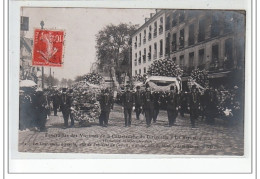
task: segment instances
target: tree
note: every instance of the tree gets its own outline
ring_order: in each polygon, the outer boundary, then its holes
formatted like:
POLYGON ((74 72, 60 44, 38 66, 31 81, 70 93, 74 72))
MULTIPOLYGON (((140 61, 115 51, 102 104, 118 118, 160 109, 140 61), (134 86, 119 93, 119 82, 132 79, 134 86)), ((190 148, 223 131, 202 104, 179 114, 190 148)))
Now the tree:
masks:
POLYGON ((129 50, 131 46, 131 40, 130 36, 135 32, 138 26, 139 25, 134 25, 122 23, 118 25, 117 26, 112 24, 106 26, 101 30, 100 30, 96 36, 96 47, 99 67, 100 69, 106 71, 104 72, 109 72, 109 65, 110 67, 113 60, 115 63, 115 71, 118 77, 120 76, 122 72, 121 68, 122 62, 123 62, 128 65, 130 60, 129 57, 129 50))
POLYGON ((77 76, 76 77, 74 81, 76 82, 83 81, 84 80, 84 76, 79 76, 81 75, 77 76))
POLYGON ((60 84, 62 87, 67 87, 67 79, 63 78, 62 77, 60 84))

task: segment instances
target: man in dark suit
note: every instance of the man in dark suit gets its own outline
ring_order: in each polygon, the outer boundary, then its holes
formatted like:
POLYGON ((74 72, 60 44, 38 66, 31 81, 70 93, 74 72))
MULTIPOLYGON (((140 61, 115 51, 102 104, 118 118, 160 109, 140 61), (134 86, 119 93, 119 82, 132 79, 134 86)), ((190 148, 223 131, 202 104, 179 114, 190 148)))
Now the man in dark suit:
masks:
POLYGON ((122 103, 124 111, 125 125, 125 127, 130 127, 131 125, 131 123, 132 111, 135 105, 135 100, 134 96, 130 91, 130 87, 128 84, 126 87, 126 91, 123 93, 122 98, 122 103))
POLYGON ((170 91, 166 96, 166 100, 167 110, 169 125, 170 127, 174 125, 176 121, 177 114, 178 108, 178 93, 177 95, 174 89, 174 86, 172 86, 170 87, 170 91))
POLYGON ((60 95, 59 97, 58 92, 59 91, 55 90, 54 95, 52 97, 53 104, 54 116, 57 116, 57 109, 59 108, 60 102, 60 95))
MULTIPOLYGON (((71 109, 70 109, 72 104, 72 100, 71 96, 66 93, 66 90, 68 89, 64 88, 63 87, 62 92, 60 106, 60 108, 62 112, 64 120, 64 128, 67 128, 68 126, 68 121, 71 109)), ((75 123, 73 122, 75 121, 71 121, 71 124, 75 123)))
POLYGON ((154 109, 153 118, 153 122, 156 123, 160 108, 160 97, 161 95, 159 91, 153 93, 154 99, 154 109))
POLYGON ((139 117, 141 113, 142 109, 142 94, 140 90, 140 86, 137 86, 136 89, 137 90, 134 95, 135 101, 135 105, 136 119, 139 120, 139 117))
POLYGON ((105 91, 102 92, 100 99, 101 115, 100 113, 99 122, 100 126, 107 127, 108 125, 109 116, 110 112, 113 107, 113 96, 109 93, 109 89, 107 88, 106 87, 105 91))
POLYGON ((195 126, 195 122, 197 119, 199 115, 200 103, 200 98, 198 90, 196 89, 196 85, 193 85, 192 88, 192 90, 190 94, 188 100, 189 98, 189 102, 190 118, 192 128, 196 127, 195 126))
POLYGON ((34 98, 32 103, 35 110, 35 120, 37 128, 41 131, 45 131, 46 130, 45 126, 47 117, 47 102, 46 97, 41 89, 38 89, 36 92, 35 98, 34 98))
POLYGON ((205 91, 205 99, 206 97, 205 104, 205 112, 206 120, 207 124, 213 124, 215 123, 215 119, 217 111, 217 97, 216 93, 212 87, 211 87, 205 91))
POLYGON ((143 99, 143 107, 145 115, 147 127, 150 127, 151 123, 154 113, 154 97, 148 84, 146 87, 146 91, 144 92, 143 99))

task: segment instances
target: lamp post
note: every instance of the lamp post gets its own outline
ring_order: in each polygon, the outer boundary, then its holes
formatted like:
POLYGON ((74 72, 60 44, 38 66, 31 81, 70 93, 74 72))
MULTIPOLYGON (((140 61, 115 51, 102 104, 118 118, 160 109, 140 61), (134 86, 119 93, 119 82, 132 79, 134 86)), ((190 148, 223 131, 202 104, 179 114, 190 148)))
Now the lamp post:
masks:
MULTIPOLYGON (((44 89, 44 67, 42 65, 42 89, 44 89)), ((42 31, 44 26, 44 21, 42 20, 40 23, 41 27, 42 31)))

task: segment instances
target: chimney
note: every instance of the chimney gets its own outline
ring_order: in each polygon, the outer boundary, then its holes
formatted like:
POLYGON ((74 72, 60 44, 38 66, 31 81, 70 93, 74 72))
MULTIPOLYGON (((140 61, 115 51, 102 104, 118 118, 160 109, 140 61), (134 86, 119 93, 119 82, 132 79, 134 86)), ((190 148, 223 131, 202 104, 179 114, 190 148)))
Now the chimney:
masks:
POLYGON ((145 22, 147 22, 149 19, 150 18, 145 18, 145 22))
POLYGON ((150 13, 150 18, 152 18, 154 14, 155 13, 150 13))

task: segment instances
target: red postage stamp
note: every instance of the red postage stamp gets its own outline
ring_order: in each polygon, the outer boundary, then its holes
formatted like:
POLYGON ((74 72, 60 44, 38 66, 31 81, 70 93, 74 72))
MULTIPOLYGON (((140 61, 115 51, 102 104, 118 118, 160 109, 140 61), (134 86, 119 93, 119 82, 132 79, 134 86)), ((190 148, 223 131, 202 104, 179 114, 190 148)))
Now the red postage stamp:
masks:
POLYGON ((64 35, 64 31, 58 30, 49 30, 35 29, 34 35, 33 56, 32 61, 32 65, 39 66, 46 66, 61 67, 63 63, 63 55, 64 35))

